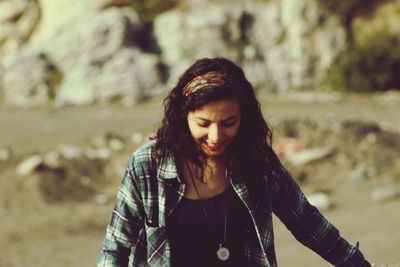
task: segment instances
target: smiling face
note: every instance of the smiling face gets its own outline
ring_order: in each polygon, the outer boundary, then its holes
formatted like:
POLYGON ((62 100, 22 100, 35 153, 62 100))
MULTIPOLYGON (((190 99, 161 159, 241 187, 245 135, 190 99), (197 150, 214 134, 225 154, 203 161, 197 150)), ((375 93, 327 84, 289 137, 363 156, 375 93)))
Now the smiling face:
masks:
POLYGON ((209 158, 216 157, 223 155, 228 146, 229 146, 236 136, 239 130, 241 122, 241 113, 239 103, 234 97, 229 99, 219 100, 208 103, 193 111, 189 112, 187 118, 190 131, 196 143, 199 144, 202 149, 209 158))

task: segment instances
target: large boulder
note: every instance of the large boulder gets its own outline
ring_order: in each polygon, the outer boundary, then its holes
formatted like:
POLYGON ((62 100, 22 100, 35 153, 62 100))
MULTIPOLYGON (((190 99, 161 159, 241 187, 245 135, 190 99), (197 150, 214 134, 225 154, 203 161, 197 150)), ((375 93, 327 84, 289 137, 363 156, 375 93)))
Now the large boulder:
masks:
POLYGON ((156 18, 154 24, 154 33, 162 52, 163 59, 171 68, 171 80, 175 81, 179 74, 191 63, 197 58, 206 57, 225 56, 242 65, 250 81, 258 88, 267 88, 274 91, 285 91, 291 89, 311 89, 317 86, 323 80, 326 70, 339 52, 346 48, 346 34, 344 29, 335 17, 328 17, 322 14, 314 0, 301 1, 289 0, 261 3, 251 3, 245 4, 239 3, 214 5, 205 7, 197 6, 187 10, 175 10, 163 13, 156 18))
POLYGON ((128 97, 135 103, 153 94, 162 84, 161 78, 157 75, 159 62, 158 56, 141 52, 137 44, 138 35, 141 34, 142 26, 137 15, 130 9, 110 8, 98 13, 94 13, 91 17, 84 17, 75 22, 76 27, 64 27, 57 36, 48 41, 43 48, 56 63, 65 74, 64 82, 61 86, 60 93, 56 98, 58 104, 86 104, 98 101, 104 102, 112 99, 128 97))
POLYGON ((60 28, 73 25, 75 21, 84 16, 89 16, 91 17, 94 12, 95 14, 96 9, 94 4, 95 0, 90 0, 80 1, 78 5, 75 0, 37 0, 38 4, 40 7, 40 19, 35 28, 35 30, 30 39, 30 44, 35 43, 39 43, 46 39, 56 36, 60 28))
MULTIPOLYGON (((40 7, 40 20, 36 26, 35 30, 31 37, 30 42, 40 42, 47 38, 56 36, 59 31, 63 31, 62 29, 67 27, 73 25, 81 19, 85 17, 90 18, 94 16, 102 10, 114 6, 122 6, 131 4, 134 0, 87 0, 81 1, 77 5, 75 0, 37 0, 40 7)), ((81 27, 86 25, 80 25, 81 27)))
MULTIPOLYGON (((61 74, 63 78, 54 97, 57 104, 88 104, 96 102, 105 102, 119 98, 128 99, 130 104, 134 104, 159 92, 163 82, 162 78, 159 74, 160 64, 159 55, 146 53, 140 48, 140 36, 143 31, 143 27, 136 13, 131 8, 110 8, 96 12, 88 8, 88 13, 84 16, 74 16, 72 10, 69 17, 74 19, 57 27, 56 31, 45 31, 49 36, 45 38, 46 34, 42 35, 28 46, 19 52, 19 55, 45 55, 61 74)), ((12 69, 19 57, 10 56, 2 60, 12 69)), ((44 98, 46 94, 42 93, 42 101, 31 101, 32 105, 46 102, 44 98)), ((12 101, 13 105, 21 102, 12 101)), ((6 101, 12 99, 7 96, 6 101)), ((23 97, 29 97, 28 93, 23 97)), ((26 87, 27 91, 32 90, 26 87)))
POLYGON ((400 6, 400 0, 390 1, 387 3, 380 5, 373 13, 366 16, 359 16, 354 19, 352 23, 352 31, 354 34, 354 39, 357 45, 364 46, 366 45, 378 35, 382 33, 393 36, 400 36, 400 18, 399 14, 400 6))
POLYGON ((92 63, 100 67, 120 49, 124 47, 134 46, 135 37, 141 26, 138 16, 132 9, 126 9, 111 8, 100 12, 90 12, 86 16, 77 17, 73 22, 66 24, 59 28, 57 32, 50 36, 50 37, 32 45, 31 49, 38 51, 42 51, 49 55, 60 68, 66 72, 80 64, 92 63))
POLYGON ((20 48, 24 43, 28 41, 40 19, 40 10, 36 0, 4 0, 0 2, 0 55, 3 55, 14 52, 20 48))
MULTIPOLYGON (((247 1, 217 2, 189 1, 186 5, 157 15, 152 24, 140 22, 139 15, 130 7, 135 0, 83 0, 78 5, 72 0, 0 0, 0 52, 14 48, 15 54, 6 53, 0 57, 0 64, 4 65, 6 74, 25 72, 18 67, 22 57, 39 62, 36 68, 46 70, 46 65, 39 59, 44 57, 62 79, 51 88, 44 89, 60 104, 87 104, 96 102, 105 102, 115 99, 124 99, 133 104, 160 92, 167 78, 168 86, 175 84, 180 74, 199 57, 227 57, 242 66, 250 82, 258 89, 281 92, 319 88, 335 59, 347 46, 346 31, 338 19, 319 8, 316 0, 247 1)), ((15 105, 28 102, 37 105, 48 102, 44 93, 39 93, 33 101, 10 102, 15 105)), ((357 19, 353 25, 353 32, 360 32, 362 36, 374 36, 374 30, 370 33, 357 30, 367 21, 357 19)), ((395 35, 398 23, 391 23, 395 16, 389 16, 386 24, 395 35)), ((0 85, 7 90, 6 102, 17 97, 10 97, 9 80, 7 85, 0 85)), ((22 91, 29 92, 33 89, 28 87, 22 91)), ((20 98, 29 98, 29 93, 20 98)), ((383 8, 382 18, 387 12, 383 8)))
POLYGON ((105 102, 118 98, 128 98, 135 103, 154 94, 161 87, 162 82, 158 72, 159 60, 157 55, 144 53, 136 46, 141 30, 141 24, 136 14, 130 9, 123 9, 111 8, 98 13, 93 18, 84 18, 75 25, 86 25, 78 29, 71 30, 67 29, 61 33, 55 46, 50 45, 45 48, 54 60, 66 74, 58 96, 56 100, 58 104, 86 104, 98 101, 105 102))
POLYGON ((90 104, 95 102, 106 103, 113 100, 123 100, 124 102, 132 105, 161 92, 160 76, 158 75, 157 66, 160 65, 158 56, 151 54, 146 54, 142 53, 137 49, 126 49, 119 49, 113 56, 103 64, 101 68, 89 64, 81 64, 75 69, 68 72, 57 96, 57 104, 71 104, 75 105, 90 104))
POLYGON ((154 21, 154 34, 162 51, 162 59, 170 68, 170 82, 175 83, 180 74, 196 59, 204 57, 213 57, 222 56, 237 60, 239 57, 239 52, 235 45, 240 37, 239 19, 241 12, 240 6, 234 5, 216 5, 201 5, 189 10, 172 10, 161 14, 156 17, 154 21))
POLYGON ((299 1, 293 0, 284 0, 279 3, 273 2, 264 4, 254 5, 248 12, 254 16, 254 23, 249 35, 252 44, 256 46, 263 58, 266 66, 266 70, 265 74, 267 87, 275 91, 285 91, 295 89, 305 90, 317 88, 324 80, 326 72, 338 54, 347 47, 346 35, 346 31, 337 18, 323 14, 314 0, 299 1))
POLYGON ((44 55, 27 54, 16 56, 11 64, 5 67, 2 84, 4 98, 7 104, 23 107, 29 107, 47 104, 55 96, 58 85, 62 78, 60 73, 52 62, 44 55))

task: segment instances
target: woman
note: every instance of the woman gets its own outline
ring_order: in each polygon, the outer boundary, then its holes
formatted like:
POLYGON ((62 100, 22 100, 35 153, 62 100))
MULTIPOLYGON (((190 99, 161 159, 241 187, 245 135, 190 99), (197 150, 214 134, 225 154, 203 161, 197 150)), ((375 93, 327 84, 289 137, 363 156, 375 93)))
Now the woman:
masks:
POLYGON ((252 87, 238 66, 225 58, 199 59, 181 76, 178 83, 165 100, 165 116, 154 140, 148 143, 135 152, 129 161, 124 178, 118 192, 116 205, 109 224, 97 266, 172 266, 277 266, 274 248, 272 221, 272 211, 278 216, 299 241, 313 250, 335 266, 370 266, 359 250, 340 237, 338 230, 321 215, 316 208, 309 204, 298 186, 279 161, 271 147, 272 133, 263 117, 252 87))

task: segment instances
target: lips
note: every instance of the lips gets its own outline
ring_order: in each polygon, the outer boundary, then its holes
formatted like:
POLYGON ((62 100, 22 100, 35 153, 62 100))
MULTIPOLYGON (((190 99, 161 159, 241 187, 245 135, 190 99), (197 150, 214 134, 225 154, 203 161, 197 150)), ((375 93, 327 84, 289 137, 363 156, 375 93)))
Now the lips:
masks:
POLYGON ((204 142, 204 144, 208 150, 213 151, 217 151, 222 147, 223 143, 213 144, 209 144, 211 143, 204 142))

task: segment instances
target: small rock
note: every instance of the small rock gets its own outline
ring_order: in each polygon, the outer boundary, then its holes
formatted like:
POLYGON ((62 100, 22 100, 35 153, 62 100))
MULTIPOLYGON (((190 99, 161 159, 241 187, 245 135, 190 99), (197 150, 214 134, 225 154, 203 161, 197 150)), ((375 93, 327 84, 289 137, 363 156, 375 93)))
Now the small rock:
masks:
POLYGON ((117 135, 111 133, 107 133, 105 134, 100 134, 93 137, 90 141, 90 145, 95 149, 97 149, 107 147, 114 151, 121 151, 124 149, 125 145, 123 138, 117 135))
POLYGON ((393 186, 387 185, 389 186, 385 186, 379 187, 373 190, 371 194, 372 199, 377 202, 381 203, 394 200, 400 198, 400 190, 399 190, 393 186))
POLYGON ((371 133, 368 133, 366 137, 366 141, 370 144, 372 144, 376 142, 377 141, 377 137, 376 133, 369 132, 371 133))
POLYGON ((139 133, 134 133, 131 137, 131 141, 132 143, 138 145, 136 144, 140 144, 143 140, 143 134, 139 133))
POLYGON ((103 147, 108 146, 107 136, 104 134, 97 134, 99 135, 95 135, 90 141, 90 145, 95 148, 99 148, 103 147))
POLYGON ((125 145, 124 141, 120 139, 116 138, 111 138, 108 142, 108 144, 111 150, 116 151, 122 151, 124 149, 125 145))
POLYGON ((301 152, 294 154, 289 157, 288 156, 288 161, 294 165, 304 165, 314 161, 322 159, 327 157, 335 153, 337 149, 333 146, 327 146, 327 147, 311 149, 305 150, 301 152))
POLYGON ((80 183, 85 186, 88 186, 91 182, 91 178, 87 176, 82 176, 80 180, 80 183))
POLYGON ((83 149, 82 149, 79 147, 72 145, 64 144, 60 144, 57 149, 65 159, 69 160, 81 157, 83 156, 83 149))
POLYGON ((7 148, 2 148, 4 149, 0 149, 0 161, 6 161, 11 158, 12 153, 11 149, 7 148))
POLYGON ((34 155, 22 161, 16 168, 16 173, 20 176, 25 176, 32 173, 43 161, 41 156, 39 155, 34 155))
POLYGON ((61 166, 61 161, 60 163, 61 156, 59 152, 55 151, 51 151, 44 154, 43 159, 44 164, 50 168, 53 169, 57 168, 61 166))
POLYGON ((367 170, 363 167, 359 167, 359 168, 354 169, 348 173, 349 177, 352 183, 357 184, 359 184, 363 182, 367 179, 368 175, 368 174, 367 170))
POLYGON ((314 206, 320 210, 326 210, 330 209, 332 205, 329 197, 327 194, 320 192, 316 192, 318 193, 314 193, 308 196, 307 197, 308 200, 310 204, 314 206))
POLYGON ((98 205, 104 205, 108 203, 109 199, 105 194, 98 194, 97 196, 96 194, 95 200, 98 205))
POLYGON ((86 152, 87 157, 91 159, 101 159, 105 160, 110 158, 111 156, 111 151, 109 148, 103 147, 104 148, 92 149, 88 149, 86 152))

